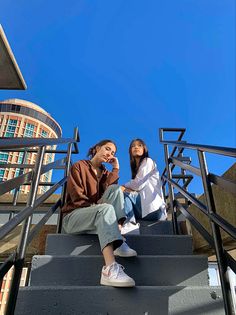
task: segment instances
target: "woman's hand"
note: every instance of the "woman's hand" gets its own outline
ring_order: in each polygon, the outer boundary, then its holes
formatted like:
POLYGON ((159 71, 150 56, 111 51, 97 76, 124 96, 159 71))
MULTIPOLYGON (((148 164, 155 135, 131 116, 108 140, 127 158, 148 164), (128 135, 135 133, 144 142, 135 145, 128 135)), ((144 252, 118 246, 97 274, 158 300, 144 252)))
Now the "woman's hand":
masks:
POLYGON ((115 168, 119 169, 119 162, 117 157, 114 157, 112 158, 107 162, 111 164, 113 168, 115 168))
POLYGON ((120 186, 121 190, 124 192, 126 189, 124 186, 120 186))
POLYGON ((125 186, 122 185, 120 186, 122 191, 125 192, 129 193, 135 191, 130 189, 125 187, 125 186))
POLYGON ((134 192, 134 190, 127 188, 125 188, 125 192, 129 193, 134 192))

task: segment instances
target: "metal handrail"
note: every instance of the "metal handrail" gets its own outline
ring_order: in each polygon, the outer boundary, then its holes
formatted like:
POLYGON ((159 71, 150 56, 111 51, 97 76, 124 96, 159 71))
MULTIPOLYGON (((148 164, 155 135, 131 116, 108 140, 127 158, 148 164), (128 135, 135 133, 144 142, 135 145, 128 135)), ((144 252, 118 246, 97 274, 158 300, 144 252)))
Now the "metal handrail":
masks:
POLYGON ((213 239, 211 235, 198 221, 191 213, 180 204, 178 200, 175 200, 175 202, 178 208, 181 212, 194 226, 198 231, 201 234, 211 247, 214 247, 214 243, 213 239))
POLYGON ((165 178, 166 180, 171 183, 174 187, 178 189, 180 193, 199 209, 204 214, 210 218, 211 220, 212 221, 222 228, 222 229, 235 239, 236 239, 236 229, 233 225, 226 221, 223 217, 219 215, 214 213, 210 214, 207 211, 207 207, 201 202, 196 198, 189 193, 179 185, 172 180, 169 180, 166 176, 165 178))
POLYGON ((31 231, 29 234, 27 241, 28 246, 29 245, 31 241, 32 241, 34 237, 38 232, 40 229, 48 220, 57 210, 61 205, 61 199, 59 199, 47 212, 43 217, 35 226, 31 231))
POLYGON ((194 196, 185 189, 184 190, 181 186, 171 179, 169 179, 165 176, 164 175, 164 179, 180 192, 186 199, 196 206, 206 215, 207 215, 207 210, 205 205, 194 196))
POLYGON ((163 183, 163 190, 165 191, 165 184, 168 184, 170 206, 172 213, 173 228, 175 233, 178 234, 177 210, 180 210, 183 215, 187 218, 215 251, 217 259, 223 296, 225 312, 228 315, 234 314, 233 300, 232 295, 235 293, 231 291, 228 277, 227 276, 227 268, 230 267, 236 274, 236 262, 226 251, 223 246, 220 231, 222 229, 236 241, 236 228, 230 222, 226 221, 223 217, 216 213, 215 205, 211 183, 218 185, 227 191, 233 193, 236 191, 236 182, 222 178, 208 171, 207 164, 205 156, 205 152, 232 157, 236 157, 236 149, 232 148, 216 146, 189 143, 181 140, 174 141, 164 140, 164 132, 180 132, 183 137, 183 128, 161 128, 159 131, 160 141, 164 146, 165 161, 166 165, 162 175, 163 183), (180 167, 182 172, 188 171, 202 178, 204 192, 206 199, 206 206, 186 190, 186 185, 181 186, 175 181, 176 177, 172 172, 176 166, 180 167), (183 207, 175 198, 174 189, 177 189, 185 198, 188 204, 194 204, 202 213, 208 217, 211 226, 212 236, 206 230, 198 220, 191 215, 187 208, 183 207), (172 152, 178 148, 183 153, 185 149, 191 149, 197 151, 199 163, 199 167, 195 167, 182 161, 179 155, 169 154, 169 146, 174 146, 172 152))
POLYGON ((185 170, 187 170, 195 174, 196 175, 201 176, 201 174, 200 169, 191 165, 184 163, 177 158, 171 157, 169 158, 169 162, 173 163, 173 165, 178 166, 185 170))
MULTIPOLYGON (((33 175, 33 171, 30 171, 17 177, 7 181, 8 182, 1 182, 0 185, 0 195, 4 194, 14 189, 18 188, 22 185, 26 184, 32 180, 33 175)), ((41 175, 53 169, 57 169, 63 167, 63 163, 65 163, 65 158, 58 160, 55 161, 42 166, 40 171, 40 175, 41 175)), ((16 164, 19 165, 15 167, 15 164, 13 164, 12 168, 18 168, 20 167, 24 169, 24 165, 22 165, 16 164)), ((32 168, 36 167, 33 164, 31 168, 32 168)))
POLYGON ((201 151, 223 155, 232 157, 236 157, 236 149, 234 148, 224 147, 208 145, 198 144, 194 144, 181 141, 180 142, 176 141, 167 141, 162 140, 164 141, 159 141, 163 144, 170 144, 176 146, 174 147, 178 147, 186 149, 197 149, 201 151))
POLYGON ((22 210, 9 221, 3 226, 0 229, 0 240, 10 233, 13 229, 21 223, 28 217, 32 215, 35 209, 42 205, 44 201, 48 199, 55 191, 65 183, 66 179, 67 178, 64 178, 61 180, 52 187, 36 200, 34 206, 32 207, 31 205, 27 207, 22 210))
POLYGON ((30 172, 20 175, 17 177, 11 179, 5 182, 1 182, 0 185, 0 195, 2 195, 10 191, 19 187, 24 184, 24 183, 32 180, 33 175, 33 171, 30 171, 30 172))
MULTIPOLYGON (((214 248, 214 241, 212 236, 211 235, 188 210, 189 209, 185 209, 177 200, 175 201, 178 208, 181 212, 191 223, 209 244, 211 248, 214 248)), ((225 253, 228 263, 229 267, 236 273, 236 263, 234 259, 228 254, 226 250, 224 250, 224 255, 225 253)))
POLYGON ((62 144, 75 143, 75 139, 73 138, 22 138, 18 137, 14 138, 7 138, 3 137, 1 138, 0 139, 0 150, 11 149, 29 148, 32 147, 49 146, 62 144))
POLYGON ((0 138, 0 152, 25 152, 26 147, 28 152, 37 152, 37 159, 35 165, 26 164, 24 160, 22 164, 0 163, 0 168, 20 168, 21 171, 19 176, 10 180, 0 183, 0 195, 15 189, 16 193, 13 199, 13 205, 16 205, 19 188, 23 185, 30 184, 30 191, 28 195, 28 200, 25 208, 19 212, 0 228, 0 239, 5 237, 15 228, 21 223, 23 223, 20 239, 17 249, 11 254, 0 267, 0 281, 12 266, 14 266, 12 281, 7 304, 6 315, 14 314, 14 311, 19 288, 22 269, 24 264, 26 248, 43 225, 47 222, 51 215, 55 213, 63 205, 65 196, 63 196, 52 206, 38 223, 34 227, 30 232, 30 228, 32 216, 36 209, 57 190, 62 187, 62 192, 64 192, 71 161, 71 154, 78 153, 78 145, 79 139, 78 128, 75 128, 73 138, 0 138), (45 173, 54 169, 64 169, 65 171, 62 179, 55 184, 44 182, 40 182, 40 176, 45 173), (66 153, 66 157, 43 165, 43 158, 46 153, 66 153), (40 184, 51 186, 47 191, 38 198, 36 197, 37 189, 40 184), (67 145, 67 150, 56 150, 46 149, 47 146, 54 146, 61 144, 67 145), (31 169, 28 173, 23 173, 23 169, 31 169))
MULTIPOLYGON (((164 131, 179 132, 181 133, 179 135, 177 141, 180 142, 182 138, 183 137, 186 130, 185 128, 160 128, 159 131, 159 138, 161 143, 163 140, 164 135, 164 131)), ((174 147, 171 153, 170 152, 170 157, 174 156, 175 153, 177 149, 177 147, 174 147)), ((178 156, 182 154, 183 149, 181 149, 178 155, 178 156)), ((167 169, 165 168, 163 171, 162 176, 166 171, 167 169)), ((171 170, 172 172, 175 166, 173 165, 171 170)))

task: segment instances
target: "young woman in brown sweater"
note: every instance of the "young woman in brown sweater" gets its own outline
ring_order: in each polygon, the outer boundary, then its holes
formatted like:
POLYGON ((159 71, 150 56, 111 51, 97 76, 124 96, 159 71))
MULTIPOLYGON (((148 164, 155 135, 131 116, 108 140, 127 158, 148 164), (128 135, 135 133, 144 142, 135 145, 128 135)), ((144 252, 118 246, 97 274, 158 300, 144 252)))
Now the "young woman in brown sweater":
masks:
POLYGON ((115 157, 116 150, 116 146, 114 142, 110 140, 103 140, 98 143, 89 149, 88 155, 91 160, 81 160, 77 162, 72 166, 68 179, 66 201, 63 210, 63 229, 66 233, 77 234, 86 233, 98 235, 102 253, 105 261, 105 265, 102 269, 100 283, 103 285, 123 287, 130 287, 135 285, 134 280, 125 273, 123 267, 115 261, 115 255, 126 257, 137 256, 136 251, 132 249, 125 243, 120 231, 126 217, 124 210, 124 198, 123 193, 119 185, 117 185, 118 180, 119 164, 117 157, 115 157), (109 172, 102 163, 110 163, 113 171, 109 172))

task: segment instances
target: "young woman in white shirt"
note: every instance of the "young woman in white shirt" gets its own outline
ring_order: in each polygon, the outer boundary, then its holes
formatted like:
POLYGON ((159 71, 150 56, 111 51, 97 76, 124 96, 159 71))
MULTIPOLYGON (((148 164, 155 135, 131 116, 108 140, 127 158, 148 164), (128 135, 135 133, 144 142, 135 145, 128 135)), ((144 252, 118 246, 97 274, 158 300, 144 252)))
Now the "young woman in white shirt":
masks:
POLYGON ((147 147, 144 141, 140 139, 133 139, 130 144, 129 150, 132 179, 124 185, 125 206, 125 210, 127 217, 127 221, 131 222, 135 224, 137 219, 150 220, 158 220, 163 221, 167 219, 166 206, 163 196, 161 181, 156 164, 149 156, 147 147))

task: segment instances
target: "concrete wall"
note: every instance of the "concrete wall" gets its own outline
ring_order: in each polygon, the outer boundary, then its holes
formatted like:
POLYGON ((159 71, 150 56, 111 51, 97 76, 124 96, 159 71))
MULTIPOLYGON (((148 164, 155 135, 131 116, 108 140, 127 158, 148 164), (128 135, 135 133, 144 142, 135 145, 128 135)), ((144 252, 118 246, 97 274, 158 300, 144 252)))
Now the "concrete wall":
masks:
MULTIPOLYGON (((219 187, 220 186, 212 185, 213 193, 216 209, 217 214, 221 215, 222 217, 236 227, 236 194, 230 193, 219 187)), ((208 244, 193 226, 189 222, 187 222, 189 234, 192 234, 193 238, 193 244, 195 251, 202 252, 209 252, 209 248, 208 244)), ((209 222, 206 216, 195 206, 191 205, 189 209, 192 215, 199 220, 201 224, 205 227, 210 234, 212 234, 209 222)), ((225 231, 221 231, 222 238, 226 249, 236 249, 236 242, 232 240, 232 239, 225 231)), ((236 163, 222 175, 223 178, 230 180, 235 182, 236 178, 236 163)), ((205 199, 204 195, 199 196, 199 200, 205 204, 205 199)))

